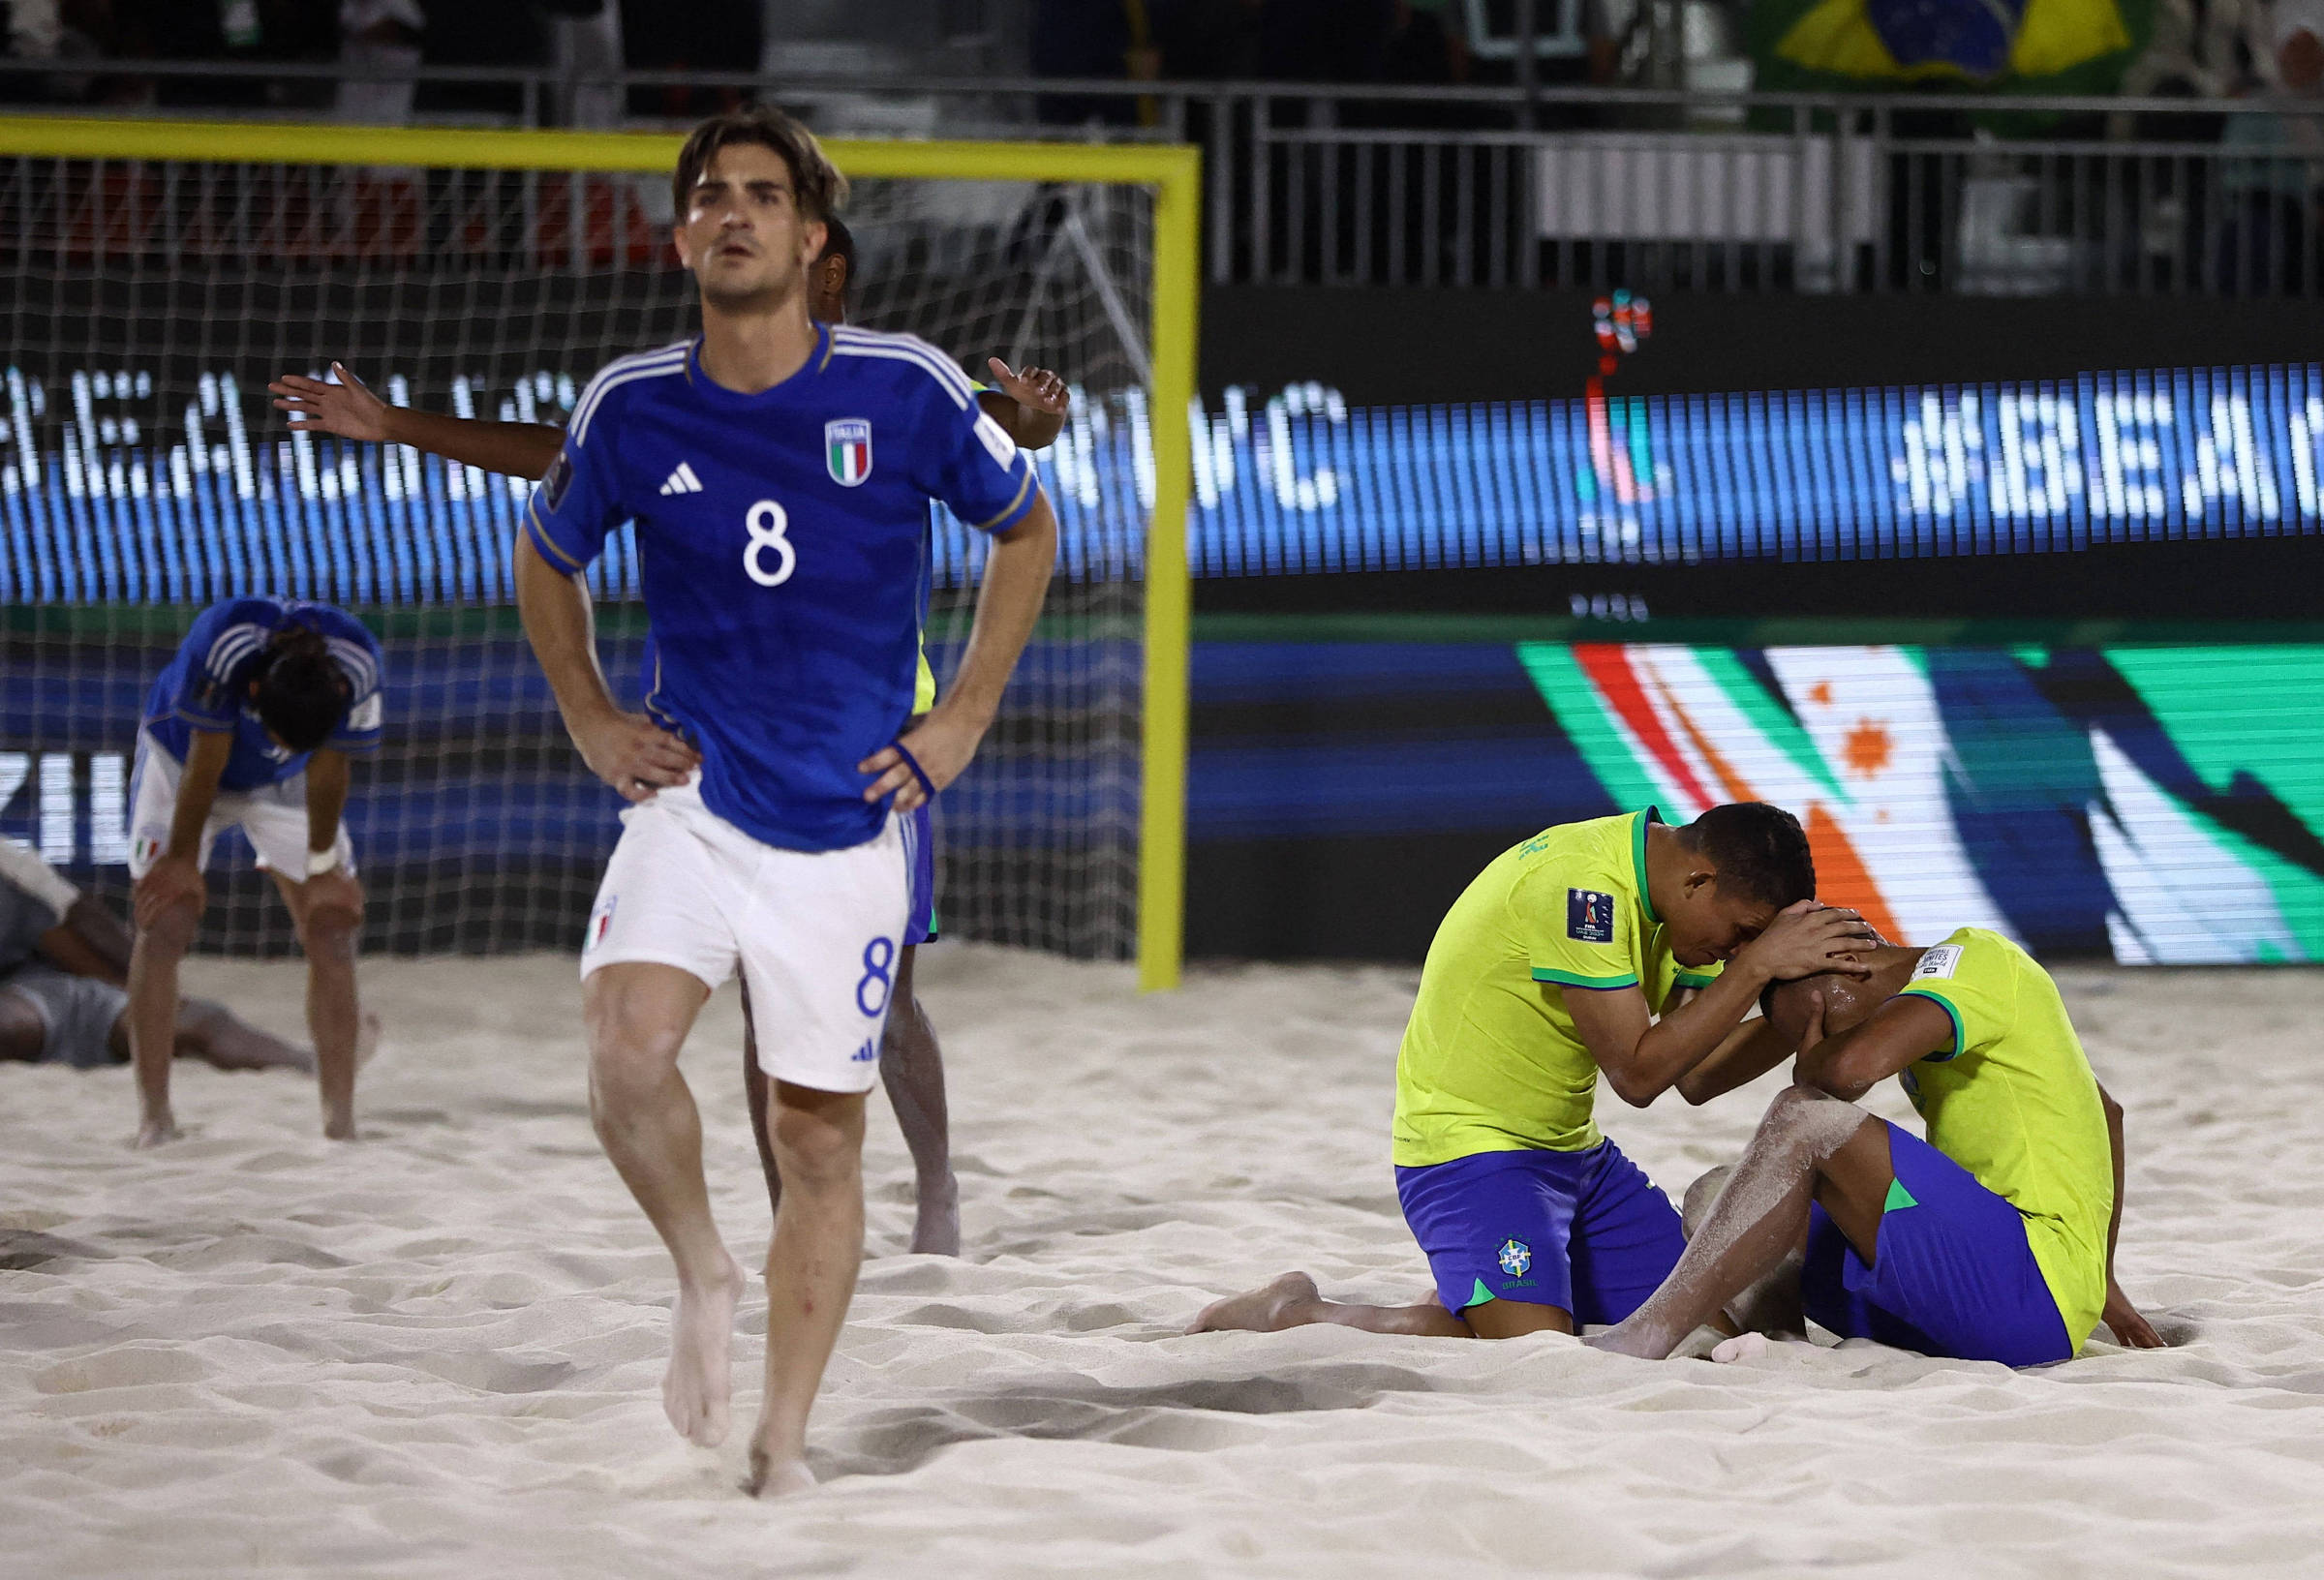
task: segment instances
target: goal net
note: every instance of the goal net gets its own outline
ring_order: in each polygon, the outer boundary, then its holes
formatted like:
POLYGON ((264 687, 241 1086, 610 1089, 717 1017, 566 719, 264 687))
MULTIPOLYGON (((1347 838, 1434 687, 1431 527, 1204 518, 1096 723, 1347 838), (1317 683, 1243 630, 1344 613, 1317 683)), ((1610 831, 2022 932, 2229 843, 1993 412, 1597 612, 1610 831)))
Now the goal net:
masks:
MULTIPOLYGON (((360 134, 377 165, 309 163, 315 129, 82 127, 102 157, 58 157, 55 124, 0 123, 0 296, 8 347, 0 465, 0 605, 8 680, 0 709, 0 833, 34 845, 87 889, 125 899, 129 767, 147 688, 200 606, 259 592, 338 602, 367 620, 386 650, 386 746, 359 770, 348 817, 370 899, 367 946, 400 952, 572 947, 618 828, 619 801, 586 772, 567 742, 513 611, 507 552, 531 485, 397 448, 290 433, 267 402, 268 379, 342 361, 392 403, 505 419, 561 422, 594 371, 616 355, 690 335, 694 295, 668 244, 670 140, 535 134, 360 134), (227 140, 235 158, 189 158, 189 136, 227 140), (619 142, 627 168, 591 167, 586 155, 619 142)), ((1088 957, 1126 957, 1137 948, 1147 539, 1152 504, 1154 188, 1115 179, 989 179, 993 161, 963 157, 960 172, 857 177, 847 218, 859 248, 850 320, 922 335, 982 378, 988 355, 1059 370, 1075 396, 1067 431, 1038 461, 1061 527, 1060 563, 1043 620, 977 762, 937 803, 943 931, 1088 957)), ((214 859, 203 947, 241 954, 288 951, 290 926, 238 835, 214 859)), ((942 680, 957 662, 972 615, 983 542, 940 508, 933 513, 929 654, 942 680)), ((635 548, 626 531, 593 570, 605 669, 634 705, 645 626, 635 548)))

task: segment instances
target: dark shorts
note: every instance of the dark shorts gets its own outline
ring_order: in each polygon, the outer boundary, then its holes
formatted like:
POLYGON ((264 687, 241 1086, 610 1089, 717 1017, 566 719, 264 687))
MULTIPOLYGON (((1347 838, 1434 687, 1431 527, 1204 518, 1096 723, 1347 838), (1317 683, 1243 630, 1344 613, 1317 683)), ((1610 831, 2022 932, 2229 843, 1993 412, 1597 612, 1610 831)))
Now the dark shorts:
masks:
POLYGON ((1672 1270, 1685 1245, 1680 1219, 1661 1191, 1608 1140, 1580 1153, 1533 1150, 1482 1153, 1433 1166, 1395 1170, 1403 1212, 1432 1269, 1441 1301, 1453 1315, 1491 1298, 1557 1307, 1569 1312, 1577 1325, 1613 1323, 1630 1316, 1672 1270))
POLYGON ((937 940, 938 931, 934 906, 934 870, 932 804, 924 802, 906 815, 909 826, 909 887, 910 904, 903 936, 906 947, 937 940))
POLYGON ((1869 1266, 1820 1207, 1813 1205, 1801 1289, 1810 1319, 1841 1337, 1861 1337, 1932 1355, 2028 1366, 2069 1359, 2075 1349, 2028 1241, 2023 1219, 2012 1205, 1929 1143, 1889 1124, 1890 1152, 1897 1185, 1879 1227, 1876 1262, 1869 1266))
POLYGON ((112 1051, 111 1033, 128 1004, 126 993, 104 981, 74 975, 36 962, 0 975, 0 991, 15 992, 31 1005, 42 1020, 46 1031, 39 1062, 65 1064, 83 1070, 107 1068, 123 1061, 112 1051))

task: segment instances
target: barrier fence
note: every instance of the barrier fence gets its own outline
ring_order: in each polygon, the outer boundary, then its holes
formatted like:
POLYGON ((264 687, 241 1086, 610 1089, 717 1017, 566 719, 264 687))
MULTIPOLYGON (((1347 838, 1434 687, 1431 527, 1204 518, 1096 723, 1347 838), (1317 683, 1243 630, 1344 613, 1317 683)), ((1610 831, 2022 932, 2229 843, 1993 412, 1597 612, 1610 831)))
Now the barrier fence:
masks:
MULTIPOLYGON (((505 89, 507 124, 536 124, 590 95, 606 104, 634 89, 774 99, 833 133, 1190 140, 1206 152, 1206 276, 1213 283, 1564 287, 1739 291, 2319 295, 2324 287, 2324 104, 2311 101, 1690 93, 1671 90, 1088 80, 422 68, 406 76, 415 83, 505 89), (1059 125, 1060 106, 1090 119, 1059 125)), ((657 245, 652 214, 560 189, 545 234, 576 257, 657 245)), ((263 77, 325 96, 338 79, 402 80, 395 75, 334 64, 76 63, 81 77, 115 72, 168 82, 263 77)))

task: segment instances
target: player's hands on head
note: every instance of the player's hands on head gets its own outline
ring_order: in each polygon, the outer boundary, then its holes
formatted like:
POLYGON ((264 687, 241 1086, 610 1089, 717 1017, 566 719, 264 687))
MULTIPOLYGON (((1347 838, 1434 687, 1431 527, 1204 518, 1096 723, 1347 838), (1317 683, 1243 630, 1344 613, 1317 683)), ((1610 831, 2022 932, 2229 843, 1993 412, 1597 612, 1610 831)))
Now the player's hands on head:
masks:
POLYGON ((590 770, 631 803, 649 800, 658 789, 682 785, 700 764, 700 754, 680 737, 657 725, 643 714, 612 712, 572 728, 573 739, 590 770))
POLYGON ((999 357, 991 357, 988 362, 998 387, 1010 397, 1030 410, 1060 415, 1068 410, 1070 403, 1069 391, 1061 376, 1053 371, 1028 365, 1015 372, 999 357))
POLYGON ((1873 967, 1859 956, 1879 944, 1879 934, 1852 909, 1825 906, 1812 899, 1799 901, 1781 912, 1765 930, 1738 953, 1738 958, 1749 958, 1774 980, 1790 980, 1832 971, 1858 978, 1870 976, 1873 967))
POLYGON ((189 903, 198 913, 206 903, 206 883, 197 860, 191 856, 163 855, 133 888, 133 916, 140 931, 158 927, 172 910, 189 903))
MULTIPOLYGON (((900 744, 909 753, 938 791, 956 779, 972 759, 985 731, 948 714, 941 705, 900 738, 900 744)), ((901 751, 890 745, 859 763, 859 772, 875 776, 863 793, 865 801, 874 804, 893 794, 892 810, 906 813, 931 799, 901 751)))
POLYGON ((289 413, 288 425, 295 430, 317 430, 353 440, 383 442, 389 440, 392 410, 340 363, 334 361, 330 367, 339 381, 334 383, 298 375, 286 375, 268 384, 276 409, 289 413))
POLYGON ((2126 1348, 2147 1349, 2167 1348, 2166 1342, 2132 1304, 2117 1283, 2110 1279, 2102 1320, 2114 1334, 2118 1343, 2126 1348))

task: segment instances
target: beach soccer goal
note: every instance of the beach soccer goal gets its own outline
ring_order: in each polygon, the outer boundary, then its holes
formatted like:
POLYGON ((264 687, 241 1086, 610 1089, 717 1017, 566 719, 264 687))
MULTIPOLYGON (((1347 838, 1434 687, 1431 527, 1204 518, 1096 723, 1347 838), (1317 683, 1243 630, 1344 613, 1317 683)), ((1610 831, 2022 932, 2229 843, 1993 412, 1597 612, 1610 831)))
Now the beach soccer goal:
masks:
MULTIPOLYGON (((146 688, 199 608, 219 597, 260 592, 334 601, 365 618, 386 646, 388 744, 359 775, 350 817, 370 899, 369 947, 407 952, 570 947, 577 941, 620 805, 572 753, 515 619, 507 553, 531 486, 415 452, 290 432, 264 392, 270 378, 344 363, 389 402, 490 418, 560 422, 599 365, 693 332, 693 289, 669 242, 677 136, 0 119, 0 294, 8 344, 0 469, 0 607, 8 682, 0 717, 0 826, 100 893, 125 888, 127 773, 146 688)), ((1197 154, 1183 146, 831 141, 855 192, 845 215, 858 248, 850 321, 921 335, 981 378, 989 355, 1057 369, 1075 392, 1068 427, 1038 462, 1060 524, 1060 562, 1044 619, 977 763, 939 802, 939 916, 946 934, 1138 962, 1146 987, 1175 984, 1179 956, 1188 630, 1185 524, 1197 282, 1197 154)), ((941 678, 958 658, 973 606, 982 540, 939 510, 932 524, 930 654, 941 678)), ((214 887, 205 945, 244 954, 288 950, 290 927, 237 836, 214 887)), ((636 552, 626 532, 593 570, 607 673, 634 700, 645 627, 636 552)))

